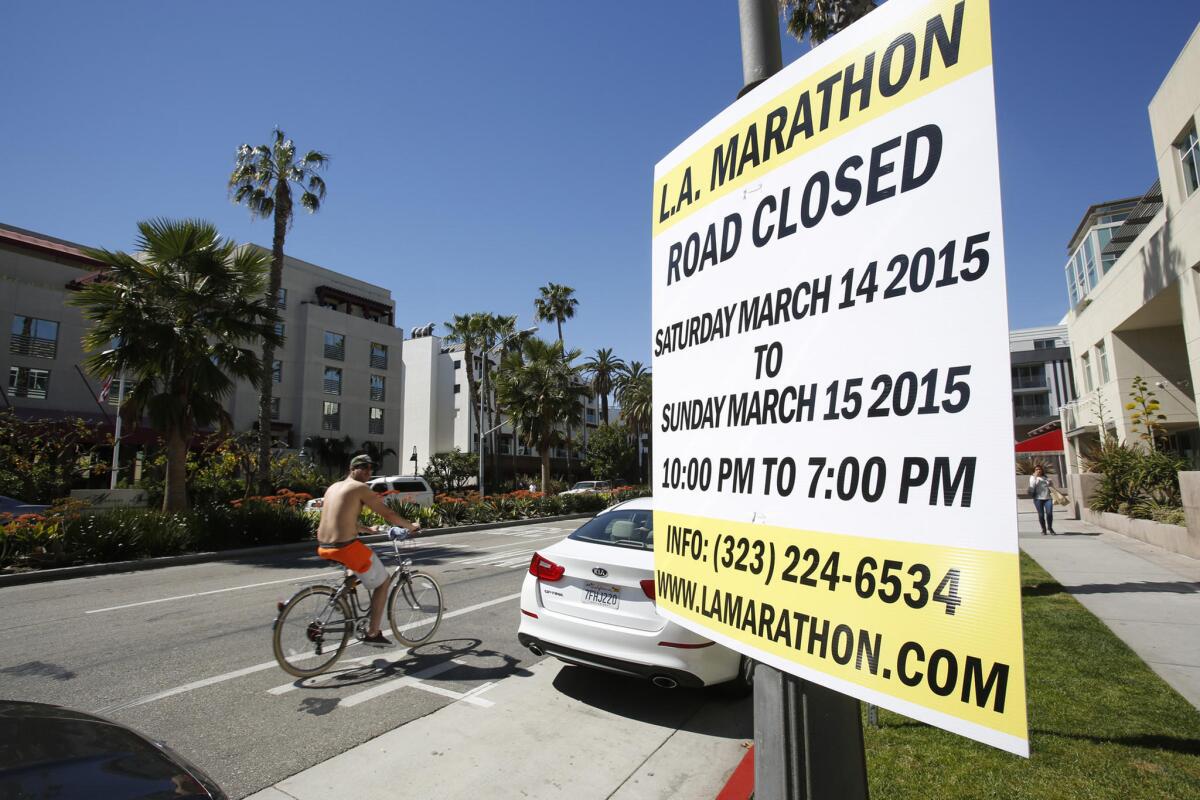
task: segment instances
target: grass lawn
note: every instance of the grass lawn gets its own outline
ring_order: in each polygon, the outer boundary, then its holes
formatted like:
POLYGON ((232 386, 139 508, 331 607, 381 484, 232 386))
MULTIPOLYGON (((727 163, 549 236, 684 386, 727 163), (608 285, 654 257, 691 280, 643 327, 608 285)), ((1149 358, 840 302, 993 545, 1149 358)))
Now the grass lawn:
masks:
POLYGON ((1169 798, 1173 800, 1200 799, 1200 713, 1156 675, 1098 619, 1077 602, 1034 561, 1022 553, 1021 564, 1031 757, 1025 760, 881 709, 879 729, 864 728, 871 796, 874 800, 962 798, 1039 798, 1073 800, 1169 798))

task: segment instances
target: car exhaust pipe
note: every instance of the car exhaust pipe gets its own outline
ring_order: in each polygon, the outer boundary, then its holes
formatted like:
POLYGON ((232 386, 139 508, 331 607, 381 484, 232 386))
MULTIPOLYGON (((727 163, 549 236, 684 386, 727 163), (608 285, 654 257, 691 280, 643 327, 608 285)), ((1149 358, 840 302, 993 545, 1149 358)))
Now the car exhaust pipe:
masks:
POLYGON ((532 643, 528 645, 528 650, 534 655, 539 657, 545 655, 545 651, 536 643, 532 643))
POLYGON ((664 689, 673 689, 678 686, 678 682, 674 679, 668 676, 662 675, 656 675, 651 678, 651 683, 657 687, 664 689))

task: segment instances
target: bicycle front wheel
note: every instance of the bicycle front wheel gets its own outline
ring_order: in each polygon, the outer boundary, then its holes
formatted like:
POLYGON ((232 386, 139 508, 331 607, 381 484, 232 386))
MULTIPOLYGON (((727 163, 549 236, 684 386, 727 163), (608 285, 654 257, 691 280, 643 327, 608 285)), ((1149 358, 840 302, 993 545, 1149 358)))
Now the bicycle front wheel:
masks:
POLYGON ((422 573, 413 573, 406 578, 398 582, 390 592, 388 600, 388 616, 392 631, 396 638, 407 645, 414 646, 425 642, 436 632, 443 614, 442 599, 440 587, 432 577, 422 573))
POLYGON ((282 609, 273 626, 273 647, 275 656, 281 668, 290 674, 302 678, 312 677, 326 671, 339 657, 346 646, 353 628, 351 615, 343 597, 334 599, 335 590, 328 586, 317 585, 304 588, 295 594, 282 609))

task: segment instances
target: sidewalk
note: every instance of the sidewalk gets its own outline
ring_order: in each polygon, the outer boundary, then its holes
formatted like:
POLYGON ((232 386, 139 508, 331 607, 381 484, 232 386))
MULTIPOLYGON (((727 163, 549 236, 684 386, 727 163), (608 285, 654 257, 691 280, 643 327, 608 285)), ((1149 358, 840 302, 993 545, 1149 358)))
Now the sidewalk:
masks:
POLYGON ((751 700, 729 700, 711 691, 677 690, 665 692, 643 683, 575 667, 548 658, 531 668, 531 677, 508 677, 486 692, 487 705, 455 702, 250 796, 249 800, 315 800, 350 795, 367 800, 398 797, 529 799, 570 797, 574 800, 712 800, 745 755, 744 743, 752 738, 751 700))
POLYGON ((1162 678, 1192 704, 1200 709, 1200 560, 1162 550, 1141 542, 1056 513, 1054 526, 1059 536, 1042 536, 1032 501, 1018 499, 1019 545, 1083 605, 1100 619, 1162 678))

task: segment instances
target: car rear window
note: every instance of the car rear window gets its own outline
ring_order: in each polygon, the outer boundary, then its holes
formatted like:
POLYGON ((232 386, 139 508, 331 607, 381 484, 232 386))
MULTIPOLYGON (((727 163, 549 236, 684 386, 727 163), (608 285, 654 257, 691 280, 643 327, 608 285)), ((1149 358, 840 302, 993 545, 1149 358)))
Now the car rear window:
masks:
POLYGON ((423 482, 417 481, 395 481, 393 484, 393 490, 401 492, 425 492, 429 490, 423 482))
POLYGON ((653 513, 649 510, 616 510, 598 515, 574 531, 568 538, 575 540, 614 546, 629 547, 640 549, 653 549, 653 513))

